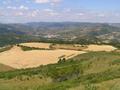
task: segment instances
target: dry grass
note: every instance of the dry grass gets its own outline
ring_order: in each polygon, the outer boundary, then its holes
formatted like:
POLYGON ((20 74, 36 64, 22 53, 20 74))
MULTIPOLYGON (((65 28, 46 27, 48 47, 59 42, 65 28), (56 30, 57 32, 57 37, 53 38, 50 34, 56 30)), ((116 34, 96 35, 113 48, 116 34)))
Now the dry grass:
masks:
POLYGON ((112 51, 113 51, 117 49, 117 48, 114 47, 109 45, 88 45, 88 48, 84 49, 86 51, 109 51, 107 52, 112 51))
POLYGON ((66 59, 68 57, 70 58, 75 56, 79 54, 86 53, 82 51, 66 50, 59 50, 61 49, 55 50, 38 50, 26 51, 22 51, 20 47, 14 46, 11 50, 3 52, 4 53, 0 53, 0 63, 13 67, 18 69, 25 68, 29 68, 36 67, 41 65, 45 65, 53 63, 57 63, 59 59, 57 58, 64 55, 65 55, 66 59))
MULTIPOLYGON (((82 50, 84 51, 74 51, 79 48, 80 50, 81 46, 62 45, 61 47, 66 49, 60 49, 58 48, 54 50, 38 50, 24 51, 19 47, 15 46, 10 50, 0 53, 0 63, 6 65, 10 66, 11 67, 19 69, 24 68, 29 68, 36 67, 41 65, 45 65, 55 63, 57 63, 59 59, 59 57, 64 56, 66 59, 71 58, 79 54, 87 53, 85 52, 88 51, 112 51, 116 49, 116 48, 113 47, 108 45, 89 45, 88 48, 84 49, 82 50), (77 49, 73 50, 71 49, 75 48, 77 49)), ((21 45, 29 47, 42 48, 49 49, 51 44, 49 43, 21 43, 23 44, 19 44, 21 45)), ((83 46, 82 48, 84 48, 83 46)))

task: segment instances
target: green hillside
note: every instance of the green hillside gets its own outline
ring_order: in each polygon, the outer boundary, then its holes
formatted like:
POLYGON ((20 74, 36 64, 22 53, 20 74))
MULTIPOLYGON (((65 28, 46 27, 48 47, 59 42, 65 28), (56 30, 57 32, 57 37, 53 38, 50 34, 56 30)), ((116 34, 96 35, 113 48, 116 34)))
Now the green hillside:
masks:
POLYGON ((35 68, 19 70, 5 72, 1 72, 0 75, 0 90, 120 90, 120 53, 116 52, 90 52, 85 54, 79 55, 69 60, 60 60, 58 63, 44 66, 42 66, 35 68))

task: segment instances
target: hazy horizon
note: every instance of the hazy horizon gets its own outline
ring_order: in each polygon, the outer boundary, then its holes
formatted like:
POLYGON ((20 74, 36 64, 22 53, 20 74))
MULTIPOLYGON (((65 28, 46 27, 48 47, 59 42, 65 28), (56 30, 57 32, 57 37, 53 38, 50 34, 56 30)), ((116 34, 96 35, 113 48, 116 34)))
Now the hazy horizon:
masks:
POLYGON ((101 22, 97 21, 99 22, 94 22, 90 21, 86 22, 82 21, 83 22, 79 21, 30 21, 28 22, 0 22, 0 24, 21 24, 34 23, 90 23, 97 24, 95 23, 106 24, 111 24, 111 23, 115 24, 119 24, 120 22, 101 22))

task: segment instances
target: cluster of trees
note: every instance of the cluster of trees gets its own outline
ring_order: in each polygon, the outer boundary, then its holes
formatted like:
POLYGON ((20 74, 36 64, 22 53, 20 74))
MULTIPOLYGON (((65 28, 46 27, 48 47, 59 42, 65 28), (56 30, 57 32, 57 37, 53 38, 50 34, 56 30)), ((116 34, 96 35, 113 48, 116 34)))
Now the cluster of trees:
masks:
POLYGON ((18 44, 17 46, 22 48, 23 51, 27 51, 34 50, 49 50, 51 49, 43 48, 31 47, 26 46, 22 45, 20 45, 18 44))

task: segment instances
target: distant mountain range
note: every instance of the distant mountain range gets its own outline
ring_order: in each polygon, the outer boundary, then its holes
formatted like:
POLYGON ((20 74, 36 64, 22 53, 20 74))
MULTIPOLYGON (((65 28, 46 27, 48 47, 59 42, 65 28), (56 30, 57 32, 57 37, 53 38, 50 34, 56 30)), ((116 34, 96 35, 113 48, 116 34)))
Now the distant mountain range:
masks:
POLYGON ((38 40, 44 39, 45 40, 60 40, 67 41, 78 42, 87 43, 85 42, 94 43, 120 43, 120 24, 118 23, 99 23, 88 23, 70 22, 31 22, 33 23, 17 24, 0 24, 0 45, 12 44, 22 42, 38 40))

